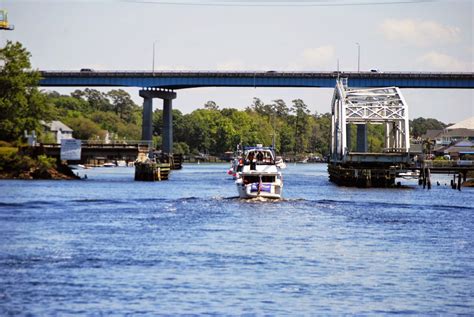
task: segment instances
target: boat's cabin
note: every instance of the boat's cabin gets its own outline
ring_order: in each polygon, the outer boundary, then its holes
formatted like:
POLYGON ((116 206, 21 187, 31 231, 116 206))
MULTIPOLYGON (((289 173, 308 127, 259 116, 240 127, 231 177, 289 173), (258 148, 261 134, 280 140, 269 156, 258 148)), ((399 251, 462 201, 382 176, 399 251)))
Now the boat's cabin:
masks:
POLYGON ((247 148, 244 153, 244 164, 247 165, 253 165, 251 164, 260 165, 271 165, 275 164, 275 157, 272 149, 267 147, 256 147, 254 148, 247 148))
POLYGON ((263 176, 255 175, 243 175, 243 184, 258 183, 273 183, 276 181, 277 177, 277 175, 261 175, 263 176))

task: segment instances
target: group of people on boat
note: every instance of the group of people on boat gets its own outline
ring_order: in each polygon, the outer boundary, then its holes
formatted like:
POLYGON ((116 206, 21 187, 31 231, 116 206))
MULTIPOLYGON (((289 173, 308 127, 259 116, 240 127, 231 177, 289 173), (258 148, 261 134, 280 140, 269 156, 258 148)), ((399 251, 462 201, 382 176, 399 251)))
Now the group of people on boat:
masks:
POLYGON ((264 154, 266 152, 260 151, 258 151, 256 155, 254 151, 250 151, 252 152, 249 152, 246 159, 244 163, 250 165, 250 170, 256 170, 256 165, 259 164, 264 164, 273 163, 272 161, 272 157, 269 156, 264 154))
POLYGON ((283 185, 283 181, 280 169, 275 162, 275 157, 273 148, 258 145, 255 147, 247 147, 242 151, 240 155, 233 163, 229 175, 233 173, 240 198, 252 198, 256 197, 273 198, 281 198, 281 194, 283 185))

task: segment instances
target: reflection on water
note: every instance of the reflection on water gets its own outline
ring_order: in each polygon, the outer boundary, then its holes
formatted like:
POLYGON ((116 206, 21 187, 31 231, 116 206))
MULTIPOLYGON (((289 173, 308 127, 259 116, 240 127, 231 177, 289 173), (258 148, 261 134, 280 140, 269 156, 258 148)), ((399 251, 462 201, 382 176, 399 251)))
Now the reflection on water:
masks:
POLYGON ((234 183, 225 173, 227 165, 189 165, 171 175, 170 182, 133 182, 133 169, 127 168, 80 170, 88 175, 87 181, 0 181, 0 315, 19 314, 49 315, 56 314, 218 314, 322 315, 399 313, 420 315, 473 313, 474 239, 473 190, 454 191, 443 185, 429 191, 420 189, 414 181, 404 181, 408 189, 361 189, 337 187, 327 182, 326 165, 291 165, 285 171, 284 200, 248 201, 238 199, 234 183))

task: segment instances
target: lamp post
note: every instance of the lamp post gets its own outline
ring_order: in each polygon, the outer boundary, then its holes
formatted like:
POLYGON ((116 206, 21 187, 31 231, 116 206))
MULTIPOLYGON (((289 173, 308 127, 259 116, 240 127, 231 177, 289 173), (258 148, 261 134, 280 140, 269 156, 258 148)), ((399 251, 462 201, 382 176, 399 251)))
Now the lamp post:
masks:
POLYGON ((154 41, 153 44, 153 52, 152 67, 152 73, 154 77, 155 67, 155 45, 157 42, 158 41, 154 41))
POLYGON ((355 44, 357 45, 358 49, 358 72, 360 72, 360 45, 357 41, 355 44))

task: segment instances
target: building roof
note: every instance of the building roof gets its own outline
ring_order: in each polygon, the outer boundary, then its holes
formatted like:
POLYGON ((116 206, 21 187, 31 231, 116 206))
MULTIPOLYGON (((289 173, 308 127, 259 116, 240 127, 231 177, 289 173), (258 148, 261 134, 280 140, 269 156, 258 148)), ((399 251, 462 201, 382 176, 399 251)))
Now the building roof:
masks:
POLYGON ((458 142, 453 146, 460 147, 474 147, 474 143, 468 140, 464 140, 459 142, 458 142))
POLYGON ((444 149, 444 153, 454 153, 452 152, 463 154, 474 154, 474 143, 467 140, 463 140, 463 141, 458 142, 452 146, 448 147, 444 149))
POLYGON ((474 129, 471 129, 459 128, 457 129, 449 130, 442 134, 441 137, 474 137, 474 129))
POLYGON ((450 126, 446 128, 447 130, 460 129, 470 129, 474 130, 474 116, 473 116, 450 126))
POLYGON ((424 139, 436 139, 439 135, 443 133, 443 130, 427 130, 425 134, 421 137, 424 139))
POLYGON ((39 122, 44 126, 50 129, 50 131, 57 131, 61 130, 63 132, 73 132, 73 130, 69 127, 60 121, 54 120, 50 122, 46 122, 42 120, 39 122))

